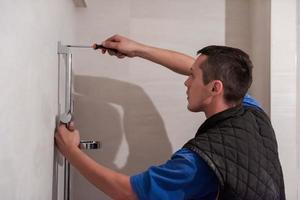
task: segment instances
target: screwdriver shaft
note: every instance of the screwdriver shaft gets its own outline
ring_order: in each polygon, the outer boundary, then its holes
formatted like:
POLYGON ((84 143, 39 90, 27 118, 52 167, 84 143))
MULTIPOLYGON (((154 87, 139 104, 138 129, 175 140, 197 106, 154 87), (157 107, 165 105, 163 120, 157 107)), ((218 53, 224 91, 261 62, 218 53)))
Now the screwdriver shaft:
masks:
POLYGON ((78 45, 67 45, 67 47, 71 47, 80 48, 94 48, 92 46, 78 45))
POLYGON ((103 45, 99 44, 94 44, 93 46, 81 45, 67 45, 67 47, 80 48, 91 48, 95 50, 98 49, 102 49, 109 50, 117 54, 118 52, 118 50, 105 47, 103 45))

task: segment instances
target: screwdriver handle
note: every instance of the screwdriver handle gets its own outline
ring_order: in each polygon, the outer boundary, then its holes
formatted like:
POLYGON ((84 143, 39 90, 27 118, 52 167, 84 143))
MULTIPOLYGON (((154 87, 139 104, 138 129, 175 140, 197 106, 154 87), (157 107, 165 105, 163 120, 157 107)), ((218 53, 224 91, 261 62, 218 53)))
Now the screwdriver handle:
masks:
POLYGON ((97 49, 102 49, 109 50, 117 54, 118 52, 119 54, 119 51, 115 49, 104 47, 103 45, 99 44, 95 44, 91 47, 94 47, 92 48, 96 50, 97 49))

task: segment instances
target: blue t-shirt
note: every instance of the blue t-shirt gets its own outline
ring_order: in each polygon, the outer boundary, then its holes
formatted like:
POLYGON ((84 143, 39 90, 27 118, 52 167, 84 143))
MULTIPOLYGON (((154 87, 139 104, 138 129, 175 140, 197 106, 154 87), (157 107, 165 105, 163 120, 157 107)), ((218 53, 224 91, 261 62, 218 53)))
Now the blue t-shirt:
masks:
POLYGON ((262 110, 260 103, 251 96, 248 94, 246 94, 243 100, 243 106, 248 106, 257 108, 262 110))
MULTIPOLYGON (((173 155, 167 162, 159 166, 153 166, 144 172, 130 177, 130 184, 140 200, 180 200, 190 199, 191 200, 215 200, 218 193, 219 183, 217 178, 213 171, 199 155, 192 151, 186 148, 182 148, 175 153, 173 155)), ((245 106, 250 106, 261 109, 259 103, 248 94, 244 97, 243 104, 245 106)))
POLYGON ((196 154, 189 149, 183 148, 176 152, 165 164, 158 166, 153 166, 144 172, 131 177, 130 180, 133 189, 140 200, 171 200, 192 199, 215 200, 218 190, 218 180, 215 174, 203 160, 196 154))

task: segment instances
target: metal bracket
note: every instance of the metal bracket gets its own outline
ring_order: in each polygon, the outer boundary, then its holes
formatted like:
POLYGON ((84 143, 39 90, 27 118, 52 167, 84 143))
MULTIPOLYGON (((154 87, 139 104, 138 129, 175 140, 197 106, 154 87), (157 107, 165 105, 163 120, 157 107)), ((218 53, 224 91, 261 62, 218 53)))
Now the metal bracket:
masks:
POLYGON ((70 49, 66 46, 68 45, 62 45, 61 41, 58 41, 57 52, 59 54, 67 54, 71 53, 70 49))

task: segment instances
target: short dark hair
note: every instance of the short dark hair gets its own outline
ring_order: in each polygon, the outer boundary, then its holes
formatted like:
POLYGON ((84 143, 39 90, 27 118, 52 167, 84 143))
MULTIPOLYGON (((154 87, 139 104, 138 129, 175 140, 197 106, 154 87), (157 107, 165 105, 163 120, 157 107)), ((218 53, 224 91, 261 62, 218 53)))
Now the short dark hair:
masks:
POLYGON ((224 99, 229 103, 241 103, 250 86, 252 82, 252 71, 253 65, 249 57, 246 53, 239 49, 225 46, 220 46, 212 45, 203 48, 196 53, 208 56, 207 60, 200 66, 203 72, 203 78, 204 84, 208 84, 211 80, 218 80, 222 81, 224 88, 224 99))

